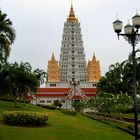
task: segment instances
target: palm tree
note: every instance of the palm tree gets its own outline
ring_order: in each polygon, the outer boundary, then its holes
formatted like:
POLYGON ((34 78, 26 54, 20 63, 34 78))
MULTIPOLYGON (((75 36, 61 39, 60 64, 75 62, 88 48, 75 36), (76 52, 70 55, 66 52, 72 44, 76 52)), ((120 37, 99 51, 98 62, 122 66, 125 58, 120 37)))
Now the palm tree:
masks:
POLYGON ((110 81, 112 85, 113 91, 112 93, 119 94, 122 92, 122 86, 121 88, 122 82, 122 71, 121 66, 118 62, 116 63, 115 64, 110 66, 109 69, 110 74, 111 72, 111 79, 110 80, 112 81, 110 81))
POLYGON ((20 99, 27 95, 27 94, 29 90, 29 85, 30 83, 29 82, 30 78, 29 80, 29 75, 30 75, 33 73, 31 72, 32 68, 30 64, 31 63, 25 62, 26 63, 21 62, 18 68, 18 73, 17 71, 18 75, 17 79, 18 81, 18 94, 20 97, 20 99))
POLYGON ((13 27, 12 26, 12 21, 11 23, 10 19, 7 19, 7 15, 0 10, 0 59, 4 58, 5 63, 6 62, 8 57, 10 53, 10 45, 14 42, 15 38, 16 34, 15 36, 15 31, 13 27))
POLYGON ((46 75, 47 75, 45 71, 44 73, 44 71, 39 69, 35 69, 33 72, 36 76, 38 80, 40 83, 41 84, 43 84, 45 80, 46 78, 47 80, 46 75))
POLYGON ((8 78, 10 67, 11 67, 9 63, 7 63, 3 65, 0 65, 0 97, 5 97, 6 95, 8 99, 9 96, 9 91, 8 82, 8 78))
POLYGON ((123 90, 121 84, 122 86, 122 71, 119 63, 115 63, 115 64, 110 65, 109 70, 105 75, 104 77, 101 77, 100 82, 98 84, 97 90, 103 92, 109 93, 118 94, 122 93, 123 90))
MULTIPOLYGON (((137 60, 137 80, 138 82, 137 81, 138 89, 138 93, 140 96, 140 57, 138 57, 137 60)), ((140 54, 140 50, 137 50, 136 53, 138 53, 139 52, 140 54)))
POLYGON ((123 86, 125 93, 129 94, 127 95, 132 95, 133 83, 132 85, 133 81, 133 66, 131 56, 129 56, 129 59, 125 61, 122 62, 121 65, 123 72, 122 81, 123 79, 123 86))

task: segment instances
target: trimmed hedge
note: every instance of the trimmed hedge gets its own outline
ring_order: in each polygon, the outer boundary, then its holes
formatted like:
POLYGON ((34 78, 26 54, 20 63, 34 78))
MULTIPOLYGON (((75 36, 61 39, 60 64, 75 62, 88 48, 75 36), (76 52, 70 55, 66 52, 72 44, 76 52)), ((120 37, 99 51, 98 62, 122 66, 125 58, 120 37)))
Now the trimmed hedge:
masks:
POLYGON ((55 106, 51 105, 46 105, 38 104, 36 105, 47 109, 55 110, 57 108, 55 106))
MULTIPOLYGON (((13 102, 14 102, 14 100, 9 98, 0 97, 0 100, 4 101, 13 102)), ((18 99, 17 98, 16 102, 23 103, 29 103, 29 101, 28 100, 18 99)))
POLYGON ((75 111, 64 109, 60 109, 61 112, 68 115, 72 115, 76 116, 77 112, 75 111))
POLYGON ((36 112, 20 111, 5 111, 3 114, 3 120, 6 124, 15 125, 36 125, 40 126, 41 125, 45 125, 47 123, 48 119, 48 114, 44 113, 36 112))

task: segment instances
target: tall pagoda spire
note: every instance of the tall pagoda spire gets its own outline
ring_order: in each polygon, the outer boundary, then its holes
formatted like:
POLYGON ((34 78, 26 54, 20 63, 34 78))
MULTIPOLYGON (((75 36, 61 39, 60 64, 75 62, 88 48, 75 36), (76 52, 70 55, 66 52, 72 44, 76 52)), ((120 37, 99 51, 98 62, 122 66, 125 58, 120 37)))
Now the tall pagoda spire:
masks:
POLYGON ((78 20, 76 19, 73 7, 73 3, 71 1, 71 6, 69 14, 69 18, 68 16, 67 21, 72 22, 74 22, 78 20))
POLYGON ((88 79, 87 78, 86 63, 84 51, 83 42, 82 37, 80 24, 78 20, 75 16, 74 9, 73 10, 73 5, 71 2, 71 5, 69 15, 66 22, 64 24, 64 28, 63 32, 62 41, 61 51, 59 64, 60 68, 60 80, 64 82, 67 82, 72 81, 73 78, 75 78, 75 81, 79 81, 84 82, 88 79))

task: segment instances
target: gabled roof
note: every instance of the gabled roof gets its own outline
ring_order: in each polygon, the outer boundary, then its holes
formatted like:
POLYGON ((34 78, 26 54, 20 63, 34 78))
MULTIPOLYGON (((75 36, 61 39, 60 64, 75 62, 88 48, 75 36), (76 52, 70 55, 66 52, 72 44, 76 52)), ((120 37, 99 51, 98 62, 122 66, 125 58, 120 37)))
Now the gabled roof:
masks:
MULTIPOLYGON (((37 92, 68 92, 72 89, 70 88, 39 88, 38 87, 37 92)), ((82 88, 80 89, 84 92, 96 92, 97 91, 96 88, 82 88)))
POLYGON ((36 97, 65 97, 67 95, 63 94, 35 94, 36 97))
POLYGON ((84 92, 96 92, 98 90, 95 88, 82 88, 80 89, 84 92))
POLYGON ((66 92, 70 91, 71 88, 39 88, 38 87, 37 92, 66 92))
MULTIPOLYGON (((66 94, 35 94, 36 97, 66 97, 68 95, 66 94)), ((95 97, 97 95, 93 93, 90 94, 84 94, 88 97, 95 97)), ((81 99, 82 97, 78 95, 75 95, 71 98, 74 99, 81 99)))

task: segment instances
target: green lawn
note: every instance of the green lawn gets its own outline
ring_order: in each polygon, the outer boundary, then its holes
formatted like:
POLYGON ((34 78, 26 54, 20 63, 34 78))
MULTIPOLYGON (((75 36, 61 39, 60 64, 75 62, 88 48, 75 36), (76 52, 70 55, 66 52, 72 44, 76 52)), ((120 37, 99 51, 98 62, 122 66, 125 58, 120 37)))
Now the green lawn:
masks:
POLYGON ((49 114, 49 118, 48 123, 46 126, 42 127, 29 127, 11 126, 0 124, 0 140, 132 140, 135 138, 130 135, 112 126, 107 125, 80 115, 74 116, 65 115, 61 113, 58 111, 52 111, 44 109, 31 105, 20 105, 20 108, 13 108, 13 104, 10 102, 6 102, 0 101, 0 120, 3 119, 1 115, 3 111, 8 110, 26 110, 46 112, 49 114))
MULTIPOLYGON (((126 117, 134 119, 134 113, 129 113, 127 114, 120 114, 120 116, 124 117, 128 118, 126 117)), ((138 113, 138 118, 140 121, 140 113, 138 113)))

